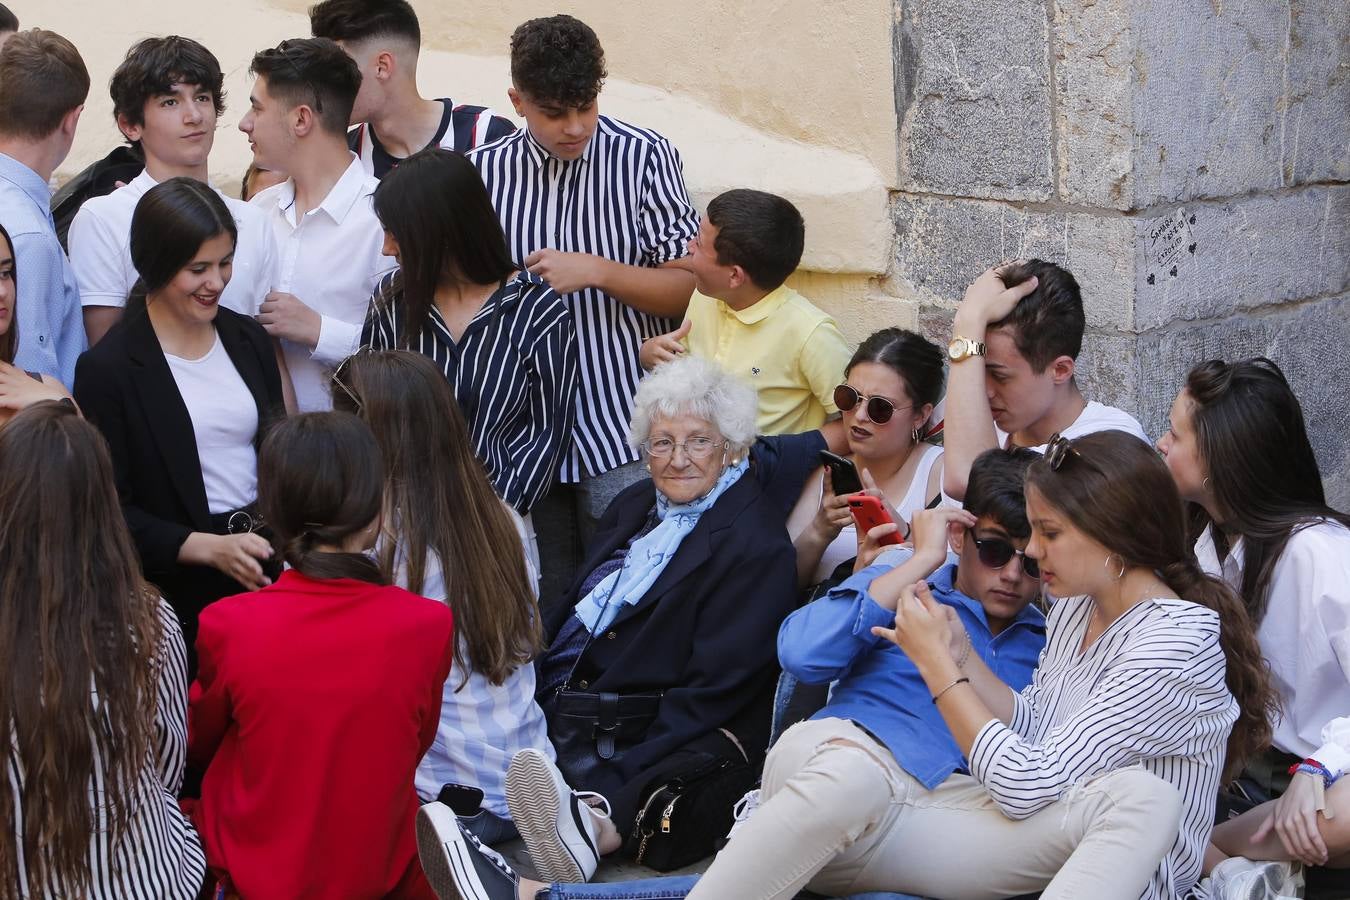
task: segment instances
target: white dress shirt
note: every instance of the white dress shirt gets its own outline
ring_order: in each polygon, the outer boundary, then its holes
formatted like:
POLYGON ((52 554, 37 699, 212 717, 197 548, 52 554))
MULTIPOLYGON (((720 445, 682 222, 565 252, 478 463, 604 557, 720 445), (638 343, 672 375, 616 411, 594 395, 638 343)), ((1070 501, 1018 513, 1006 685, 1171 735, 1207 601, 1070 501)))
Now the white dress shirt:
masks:
POLYGON ((300 412, 331 409, 329 376, 333 368, 357 348, 372 293, 383 275, 395 267, 395 260, 382 254, 383 229, 373 209, 371 195, 379 183, 365 172, 355 154, 349 165, 320 205, 308 211, 298 223, 295 217, 295 183, 291 179, 260 192, 249 202, 267 213, 276 245, 277 267, 272 289, 293 294, 322 317, 318 344, 313 350, 286 340, 282 341, 300 412))
MULTIPOLYGON (((106 196, 92 198, 83 204, 72 221, 68 235, 69 255, 78 280, 82 306, 123 307, 139 275, 131 260, 130 241, 131 225, 136 206, 143 195, 158 183, 147 170, 106 196)), ((276 253, 269 237, 266 217, 247 203, 227 196, 217 190, 234 218, 238 234, 230 281, 221 296, 221 305, 243 315, 254 316, 272 284, 276 253)))
MULTIPOLYGON (((1350 711, 1350 530, 1336 522, 1320 521, 1293 533, 1273 569, 1266 612, 1256 634, 1283 704, 1283 712, 1275 724, 1273 745, 1283 752, 1302 758, 1313 757, 1331 739, 1323 735, 1324 726, 1350 711)), ((1240 590, 1244 564, 1243 541, 1237 538, 1227 558, 1220 563, 1209 528, 1196 541, 1195 552, 1201 567, 1220 578, 1240 590)))

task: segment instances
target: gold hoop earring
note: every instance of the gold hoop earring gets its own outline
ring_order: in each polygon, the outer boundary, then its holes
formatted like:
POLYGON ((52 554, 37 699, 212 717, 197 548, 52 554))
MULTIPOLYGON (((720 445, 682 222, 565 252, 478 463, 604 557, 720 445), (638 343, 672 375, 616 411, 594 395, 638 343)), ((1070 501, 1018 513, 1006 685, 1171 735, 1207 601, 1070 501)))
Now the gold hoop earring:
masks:
POLYGON ((1109 573, 1111 569, 1110 562, 1113 556, 1119 560, 1119 570, 1114 575, 1114 579, 1118 581, 1122 580, 1125 574, 1127 567, 1123 556, 1113 553, 1109 553, 1105 559, 1103 564, 1105 569, 1109 573))
POLYGON ((1205 476, 1202 480, 1202 490, 1208 490, 1210 482, 1210 476, 1205 476))
POLYGON ((921 441, 922 435, 922 430, 916 427, 911 432, 911 438, 912 442, 916 444, 921 441))

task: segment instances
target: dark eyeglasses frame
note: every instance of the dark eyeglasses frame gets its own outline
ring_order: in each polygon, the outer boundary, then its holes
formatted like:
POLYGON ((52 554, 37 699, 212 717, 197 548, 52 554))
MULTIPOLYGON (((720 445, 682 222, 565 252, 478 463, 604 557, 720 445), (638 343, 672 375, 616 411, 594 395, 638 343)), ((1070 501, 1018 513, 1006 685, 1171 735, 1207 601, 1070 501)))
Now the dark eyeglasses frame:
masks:
POLYGON ((285 59, 295 76, 307 86, 314 98, 314 110, 317 115, 322 115, 323 111, 322 97, 317 87, 302 71, 291 55, 293 50, 299 50, 293 45, 291 40, 284 40, 271 52, 285 59))
POLYGON ((973 529, 968 529, 972 540, 976 545, 978 558, 982 564, 991 569, 1003 569, 1014 556, 1019 557, 1022 570, 1028 577, 1039 579, 1040 575, 1039 565, 1035 559, 1028 557, 1024 550, 1018 550, 1007 540, 1000 538, 988 538, 982 539, 975 536, 973 529), (1001 563, 997 560, 1002 557, 1001 563))
POLYGON ((836 406, 843 412, 851 411, 861 403, 866 402, 866 412, 869 420, 877 424, 885 424, 890 421, 895 412, 913 408, 913 404, 898 407, 889 399, 873 395, 865 395, 847 383, 842 383, 834 389, 833 398, 836 406))

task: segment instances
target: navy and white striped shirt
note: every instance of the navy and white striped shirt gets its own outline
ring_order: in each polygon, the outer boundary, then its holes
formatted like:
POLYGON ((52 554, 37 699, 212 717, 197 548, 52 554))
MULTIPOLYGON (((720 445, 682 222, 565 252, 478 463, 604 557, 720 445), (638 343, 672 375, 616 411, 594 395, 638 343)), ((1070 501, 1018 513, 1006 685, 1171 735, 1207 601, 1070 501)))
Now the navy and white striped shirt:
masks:
MULTIPOLYGON (((154 743, 126 798, 130 818, 119 842, 110 841, 108 811, 100 802, 104 789, 103 738, 97 736, 93 749, 93 776, 88 783, 94 828, 89 841, 90 886, 83 896, 92 900, 192 900, 197 896, 206 875, 206 859, 197 833, 179 807, 176 797, 182 781, 186 761, 187 667, 184 638, 175 612, 161 599, 158 612, 163 631, 160 649, 154 743)), ((13 756, 8 771, 9 788, 15 797, 15 839, 19 852, 20 896, 30 896, 27 873, 43 865, 52 876, 46 859, 24 860, 22 844, 23 822, 22 792, 23 772, 13 756)), ((70 886, 52 885, 42 896, 55 898, 76 896, 70 886)))
MULTIPOLYGON (((530 253, 545 248, 596 255, 623 264, 653 267, 685 255, 688 242, 697 235, 698 217, 685 188, 679 154, 665 137, 601 115, 595 132, 579 159, 567 161, 552 156, 524 129, 467 154, 480 171, 499 216, 514 260, 521 266, 530 253)), ((567 295, 575 322, 580 355, 580 377, 573 448, 564 461, 560 479, 567 483, 614 469, 639 458, 626 439, 634 396, 642 371, 638 357, 642 341, 675 328, 676 322, 639 312, 593 287, 567 295)))
POLYGON ((1089 597, 1057 599, 1048 618, 1048 641, 1030 686, 1016 695, 1010 726, 993 719, 978 733, 970 754, 970 770, 1005 814, 1014 819, 1029 817, 1095 776, 1136 764, 1176 788, 1183 799, 1179 836, 1155 872, 1142 900, 1170 900, 1185 896, 1197 883, 1210 834, 1229 732, 1238 715, 1238 704, 1226 686, 1226 661, 1219 642, 1220 623, 1216 612, 1177 598, 1144 600, 1127 609, 1081 656, 1080 651, 1094 605, 1089 597))
MULTIPOLYGON (((489 107, 461 104, 456 104, 449 98, 439 98, 443 108, 442 118, 436 133, 424 149, 437 147, 463 153, 516 131, 514 123, 498 115, 489 107)), ((348 146, 358 156, 367 172, 381 179, 402 160, 388 153, 370 123, 360 123, 348 131, 348 146)))
POLYGON ((457 342, 433 303, 426 321, 412 331, 412 341, 404 342, 406 304, 392 273, 384 277, 374 295, 361 341, 377 350, 402 349, 415 351, 429 358, 445 373, 463 412, 476 452, 500 497, 523 515, 550 489, 570 441, 576 407, 577 341, 567 304, 537 276, 521 272, 492 294, 470 321, 457 342))

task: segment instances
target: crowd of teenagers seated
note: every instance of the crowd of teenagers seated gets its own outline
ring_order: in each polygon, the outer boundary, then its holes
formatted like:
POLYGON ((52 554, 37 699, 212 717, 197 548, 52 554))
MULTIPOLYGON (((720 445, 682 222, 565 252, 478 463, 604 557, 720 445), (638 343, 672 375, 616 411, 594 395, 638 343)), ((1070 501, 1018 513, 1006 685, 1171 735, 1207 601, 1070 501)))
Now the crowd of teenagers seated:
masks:
POLYGON ((594 31, 566 14, 524 22, 512 35, 509 99, 524 128, 483 107, 418 93, 418 18, 405 0, 326 0, 309 10, 313 35, 257 52, 241 128, 255 153, 238 200, 208 183, 209 151, 225 110, 221 62, 201 43, 176 35, 139 40, 108 81, 117 125, 128 142, 52 196, 48 184, 72 145, 91 80, 74 45, 0 11, 0 654, 1 771, 0 898, 457 898, 465 900, 848 897, 1269 898, 1297 896, 1305 870, 1350 867, 1350 516, 1328 506, 1298 400, 1272 359, 1194 360, 1155 444, 1132 415, 1084 396, 1075 373, 1086 321, 1076 278, 1053 261, 1002 260, 971 282, 940 345, 915 331, 886 327, 853 346, 830 317, 785 283, 802 259, 806 223, 788 200, 748 188, 721 193, 700 217, 687 195, 679 153, 661 134, 599 114, 605 59, 594 31), (610 854, 665 872, 711 858, 703 873, 588 884, 610 854), (520 873, 495 849, 520 838, 530 869, 520 873))

